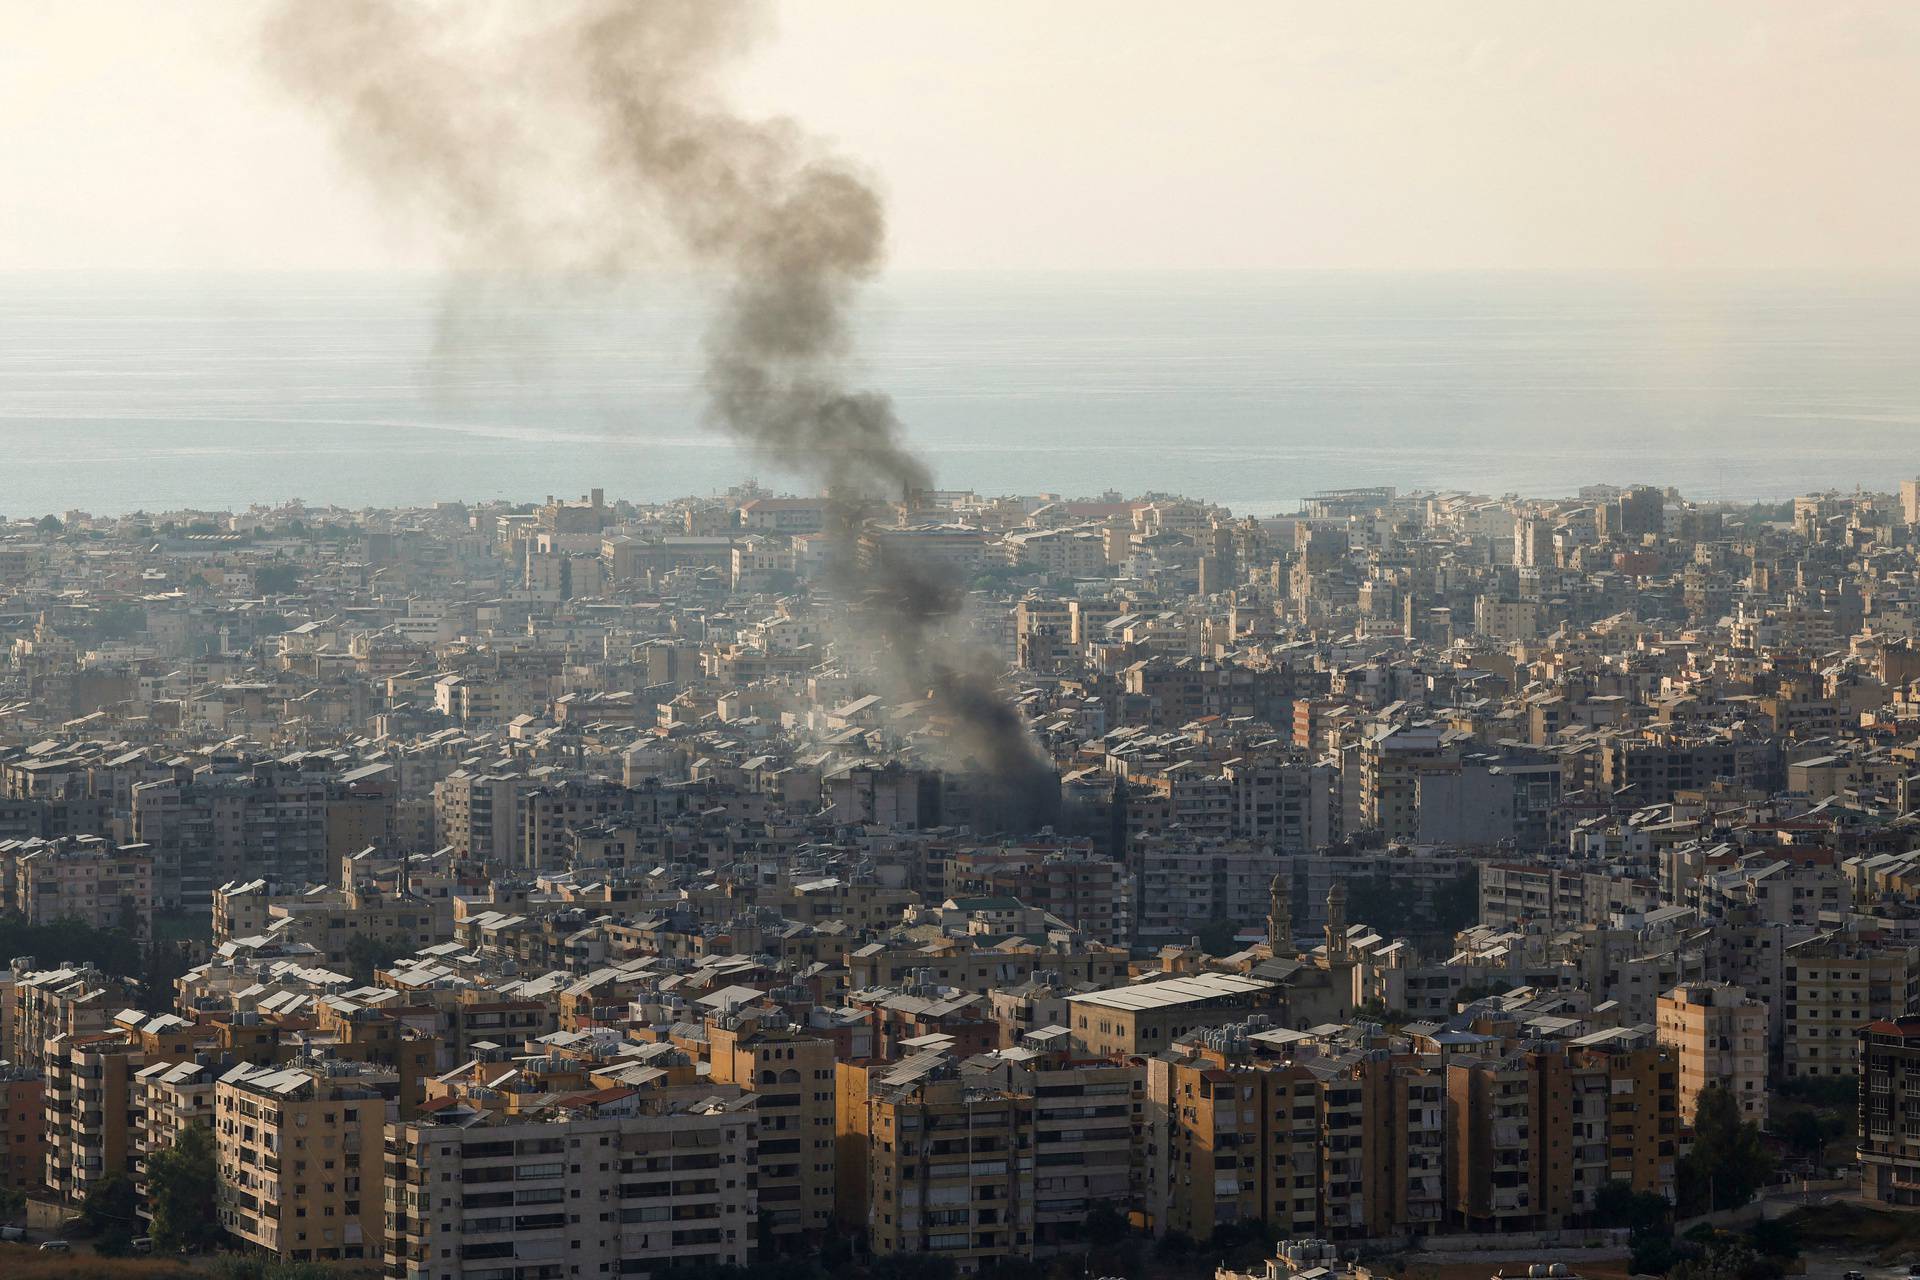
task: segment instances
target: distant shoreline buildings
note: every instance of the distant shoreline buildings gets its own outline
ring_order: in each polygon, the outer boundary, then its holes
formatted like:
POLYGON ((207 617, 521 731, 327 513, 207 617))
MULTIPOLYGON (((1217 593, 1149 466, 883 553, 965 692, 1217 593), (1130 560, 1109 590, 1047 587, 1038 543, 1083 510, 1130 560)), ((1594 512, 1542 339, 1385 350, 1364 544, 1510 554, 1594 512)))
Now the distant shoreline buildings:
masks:
POLYGON ((376 1261, 393 1280, 553 1280, 760 1261, 847 1233, 873 1253, 944 1256, 962 1270, 1086 1251, 1095 1210, 1198 1240, 1249 1220, 1341 1248, 1598 1227, 1620 1186, 1692 1208, 1691 1129, 1718 1091, 1782 1153, 1780 1089, 1857 1098, 1866 1197, 1920 1203, 1920 1139, 1897 1101, 1920 1031, 1920 480, 1888 493, 1812 493, 1774 507, 1692 502, 1669 488, 1593 486, 1563 500, 1360 488, 1311 495, 1294 514, 1252 519, 1180 495, 919 493, 863 506, 741 488, 657 505, 607 497, 384 510, 287 506, 0 523, 0 923, 29 937, 128 939, 142 966, 23 955, 0 974, 0 1179, 55 1222, 116 1173, 152 1198, 155 1157, 204 1124, 216 1152, 218 1220, 230 1242, 288 1259, 376 1261), (946 668, 988 673, 1059 792, 1024 826, 936 690, 891 684, 860 628, 874 591, 932 582, 965 607, 927 610, 946 668))

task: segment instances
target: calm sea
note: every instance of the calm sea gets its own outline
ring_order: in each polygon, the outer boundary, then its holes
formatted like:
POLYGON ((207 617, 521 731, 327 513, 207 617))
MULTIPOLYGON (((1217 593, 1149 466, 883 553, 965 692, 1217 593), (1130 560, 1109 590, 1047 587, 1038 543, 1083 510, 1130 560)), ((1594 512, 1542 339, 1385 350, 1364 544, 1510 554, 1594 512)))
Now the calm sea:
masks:
MULTIPOLYGON (((1266 515, 1319 488, 1379 484, 1553 495, 1596 481, 1669 483, 1702 498, 1774 499, 1814 487, 1891 486, 1920 469, 1920 281, 1781 277, 1307 274, 893 276, 863 310, 855 376, 890 393, 942 486, 997 491, 1177 490, 1266 515)), ((749 477, 792 489, 802 484, 703 428, 698 382, 703 304, 686 282, 518 289, 409 277, 320 276, 222 277, 25 275, 0 278, 0 514, 231 506, 296 497, 357 505, 577 493, 598 484, 614 495, 653 499, 715 490, 749 477)))

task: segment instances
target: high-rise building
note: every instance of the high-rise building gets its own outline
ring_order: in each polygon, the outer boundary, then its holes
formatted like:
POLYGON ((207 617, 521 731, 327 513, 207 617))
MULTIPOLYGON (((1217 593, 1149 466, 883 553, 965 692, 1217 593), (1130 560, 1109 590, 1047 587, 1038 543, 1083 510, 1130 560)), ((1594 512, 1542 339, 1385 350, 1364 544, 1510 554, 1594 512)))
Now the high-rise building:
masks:
POLYGON ((327 774, 307 770, 304 760, 262 761, 244 767, 237 761, 221 760, 195 773, 190 781, 159 781, 136 784, 132 792, 131 822, 134 841, 150 846, 155 860, 154 893, 157 907, 209 910, 214 889, 224 883, 261 877, 278 884, 331 881, 333 869, 327 866, 327 774))
POLYGON ((1764 1005, 1748 996, 1743 988, 1726 982, 1693 982, 1680 985, 1659 999, 1657 1022, 1658 1041, 1676 1055, 1679 1065, 1679 1114, 1682 1124, 1692 1125, 1701 1093, 1713 1084, 1731 1092, 1744 1118, 1764 1128, 1767 1116, 1768 1013, 1764 1005))
POLYGON ((278 1066, 239 1065, 222 1074, 215 1086, 214 1138, 221 1186, 220 1219, 229 1233, 247 1245, 295 1262, 379 1257, 384 1237, 382 1193, 382 1136, 393 1075, 360 1063, 309 1059, 278 1066))
POLYGON ((1894 941, 1837 932, 1827 932, 1786 948, 1783 981, 1783 1071, 1786 1078, 1851 1077, 1859 1072, 1859 1028, 1869 1021, 1904 1014, 1920 999, 1920 949, 1894 941))
POLYGON ((835 1179, 835 1135, 836 1083, 834 1043, 789 1026, 785 1014, 745 1010, 709 1017, 706 1026, 712 1080, 737 1086, 754 1097, 758 1130, 757 1197, 761 1218, 776 1236, 824 1233, 832 1220, 835 1179))
POLYGON ((647 1276, 679 1266, 745 1265, 754 1257, 756 1217, 754 1103, 733 1090, 703 1091, 698 1097, 630 1087, 611 1087, 559 1100, 533 1114, 496 1114, 450 1096, 417 1121, 388 1126, 386 1275, 394 1280, 491 1280, 504 1274, 523 1280, 570 1280, 575 1276, 647 1276))
POLYGON ((952 1057, 933 1049, 896 1062, 840 1066, 836 1130, 839 1137, 837 1212, 845 1226, 864 1230, 875 1255, 914 1253, 951 1260, 962 1272, 971 1273, 992 1260, 1029 1256, 1033 1249, 1034 1098, 1004 1088, 978 1085, 963 1079, 952 1057))
POLYGON ((38 1072, 18 1064, 0 1061, 0 1189, 22 1192, 41 1186, 45 1175, 46 1147, 46 1123, 44 1083, 38 1072))
POLYGON ((1867 1199, 1889 1205, 1920 1206, 1920 1125, 1912 1117, 1920 1113, 1920 1015, 1908 1014, 1867 1023, 1857 1033, 1860 1064, 1858 1120, 1858 1154, 1862 1169, 1861 1192, 1867 1199))

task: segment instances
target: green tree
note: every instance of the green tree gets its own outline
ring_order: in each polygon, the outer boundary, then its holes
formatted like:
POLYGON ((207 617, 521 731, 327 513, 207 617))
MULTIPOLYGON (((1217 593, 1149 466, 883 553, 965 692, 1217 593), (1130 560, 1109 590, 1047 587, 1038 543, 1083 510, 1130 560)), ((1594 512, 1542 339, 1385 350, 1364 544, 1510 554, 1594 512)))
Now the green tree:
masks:
POLYGON ((1630 1239, 1631 1253, 1629 1267, 1633 1275, 1663 1275, 1671 1272, 1678 1262, 1687 1256, 1692 1246, 1676 1243, 1670 1233, 1655 1233, 1630 1239))
POLYGON ((1389 1007, 1379 998, 1372 998, 1356 1007, 1354 1012, 1358 1017, 1392 1026, 1404 1024, 1411 1020, 1406 1010, 1389 1007))
POLYGON ((1831 1077, 1795 1077, 1780 1081, 1775 1088, 1782 1097, 1824 1108, 1842 1109, 1851 1113, 1857 1105, 1859 1093, 1859 1080, 1857 1075, 1831 1077))
POLYGON ((335 1280, 337 1273, 324 1264, 308 1261, 286 1261, 255 1254, 226 1253, 210 1259, 205 1266, 219 1280, 335 1280))
POLYGON ((1602 1187, 1595 1198, 1595 1219, 1597 1225, 1605 1227, 1628 1227, 1635 1234, 1669 1232, 1669 1205, 1662 1196, 1653 1192, 1636 1192, 1628 1182, 1615 1180, 1602 1187))
POLYGON ((64 527, 60 519, 49 513, 38 521, 36 527, 40 532, 49 533, 60 533, 64 527))
POLYGON ((1354 878, 1347 881, 1347 918, 1351 923, 1364 924, 1389 937, 1420 931, 1423 922, 1424 902, 1422 895, 1410 884, 1397 884, 1388 876, 1354 878))
POLYGON ((263 594, 287 594, 298 590, 299 574, 296 568, 289 564, 269 564, 258 567, 253 573, 255 590, 263 594))
POLYGON ((19 914, 0 915, 0 956, 32 956, 93 964, 112 976, 137 977, 145 967, 145 956, 139 943, 128 931, 95 929, 76 919, 62 919, 43 925, 31 925, 19 914))
POLYGON ((1454 932, 1477 923, 1479 919, 1479 881, 1477 867, 1452 880, 1433 895, 1432 906, 1436 927, 1442 931, 1454 932))
POLYGON ((1773 1126, 1774 1134, 1799 1153, 1811 1156, 1823 1150, 1829 1136, 1829 1123, 1819 1112, 1809 1109, 1796 1109, 1782 1115, 1773 1126))
POLYGON ((1141 1234, 1134 1231, 1125 1213, 1107 1202, 1100 1202, 1089 1211, 1084 1227, 1084 1236, 1087 1246, 1083 1269, 1074 1271, 1073 1280, 1080 1280, 1084 1274, 1099 1276, 1137 1275, 1141 1273, 1141 1256, 1145 1242, 1141 1234))
POLYGON ((126 639, 145 631, 147 623, 146 612, 144 605, 128 601, 117 601, 104 606, 95 613, 92 625, 95 636, 102 640, 126 639))
POLYGON ((146 963, 140 979, 146 1007, 154 1009, 172 1008, 177 996, 176 983, 192 966, 189 951, 185 944, 174 942, 154 942, 149 949, 146 963))
POLYGON ((1202 926, 1197 932, 1198 943, 1201 950, 1212 956, 1223 956, 1233 954, 1240 949, 1235 939, 1240 927, 1235 922, 1227 919, 1215 919, 1202 926))
POLYGON ((1774 1159, 1764 1146, 1757 1126, 1742 1119, 1732 1092, 1717 1084, 1702 1090, 1695 1119, 1694 1149, 1680 1165, 1679 1195, 1682 1208, 1688 1213, 1740 1207, 1748 1203, 1773 1172, 1774 1159))
POLYGON ((190 1252, 213 1248, 221 1243, 225 1234, 217 1218, 208 1211, 219 1192, 214 1137, 206 1124, 195 1123, 180 1133, 171 1147, 153 1154, 148 1160, 149 1206, 152 1216, 151 1234, 156 1248, 168 1252, 190 1252))
POLYGON ((129 1229, 123 1226, 115 1226, 101 1232, 92 1242, 93 1251, 99 1256, 110 1258, 125 1257, 131 1255, 133 1237, 129 1229))
POLYGON ((1799 1256, 1801 1250, 1798 1230, 1789 1219, 1761 1219, 1753 1224, 1746 1235, 1757 1252, 1766 1257, 1790 1260, 1799 1256))
POLYGON ((137 1191, 131 1180, 125 1174, 113 1173, 103 1178, 90 1189, 83 1202, 79 1217, 82 1232, 88 1236, 104 1236, 116 1230, 131 1234, 131 1228, 137 1224, 137 1191))
POLYGON ((350 975, 363 984, 372 984, 376 969, 388 967, 399 959, 411 953, 411 947, 405 940, 395 937, 382 938, 364 934, 356 934, 349 940, 345 952, 350 975))
POLYGON ((957 1273, 955 1259, 927 1254, 893 1254, 875 1258, 867 1269, 871 1280, 953 1280, 957 1273))

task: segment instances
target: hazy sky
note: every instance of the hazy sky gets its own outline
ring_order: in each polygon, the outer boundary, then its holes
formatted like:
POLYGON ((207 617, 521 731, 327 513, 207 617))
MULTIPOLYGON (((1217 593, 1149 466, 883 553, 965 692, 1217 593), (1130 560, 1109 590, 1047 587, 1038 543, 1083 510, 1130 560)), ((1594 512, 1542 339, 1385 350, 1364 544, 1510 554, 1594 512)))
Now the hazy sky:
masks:
MULTIPOLYGON (((1676 267, 1920 267, 1920 4, 1777 0, 1394 0, 791 0, 734 78, 739 103, 757 114, 789 114, 866 164, 892 200, 892 263, 907 268, 1676 267)), ((388 215, 335 157, 321 123, 269 83, 253 61, 250 0, 0 0, 0 268, 430 267, 438 258, 431 236, 388 215)))

